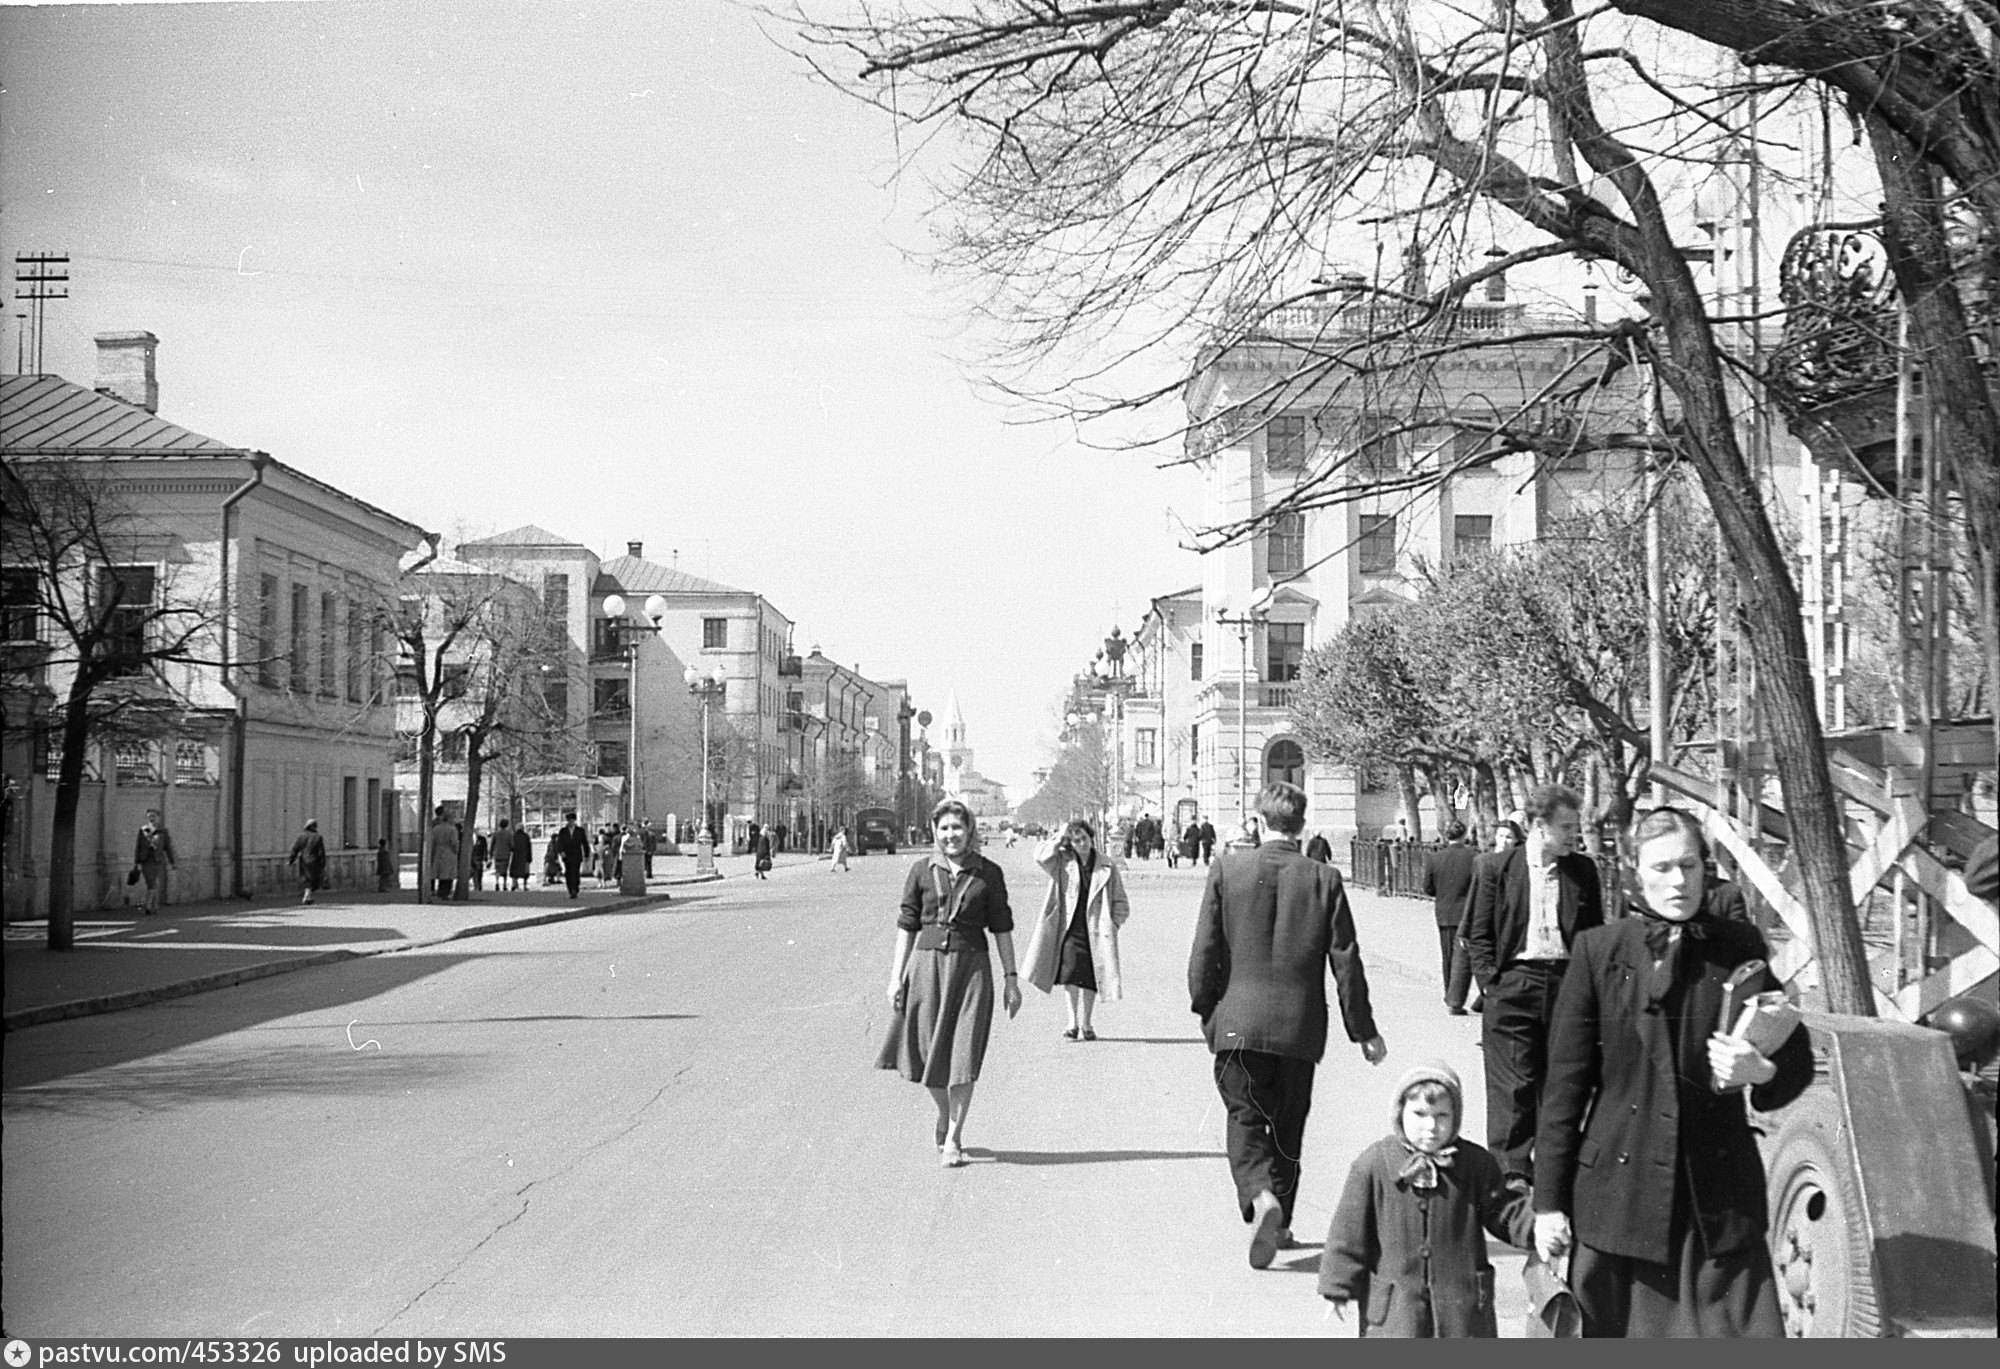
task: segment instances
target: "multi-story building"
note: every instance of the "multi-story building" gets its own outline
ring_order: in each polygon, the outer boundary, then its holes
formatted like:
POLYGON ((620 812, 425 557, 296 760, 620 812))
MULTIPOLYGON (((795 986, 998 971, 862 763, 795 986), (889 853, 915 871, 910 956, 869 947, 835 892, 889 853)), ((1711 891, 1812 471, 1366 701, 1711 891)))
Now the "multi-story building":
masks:
POLYGON ((943 781, 946 794, 964 801, 975 817, 1001 817, 1010 811, 1004 785, 977 772, 964 716, 954 691, 949 697, 946 712, 946 730, 943 751, 943 781))
MULTIPOLYGON (((1138 637, 1143 687, 1125 709, 1126 752, 1157 757, 1161 772, 1135 764, 1134 780, 1164 794, 1183 818, 1190 802, 1220 827, 1240 820, 1261 785, 1280 778, 1307 788, 1310 824, 1337 839, 1381 829, 1394 819, 1400 801, 1388 777, 1361 775, 1313 756, 1290 713, 1303 656, 1373 606, 1413 597, 1419 570, 1538 538, 1550 520, 1636 484, 1637 457, 1599 451, 1552 458, 1524 452, 1490 456, 1491 437, 1462 427, 1531 409, 1577 367, 1576 343, 1532 339, 1443 354, 1421 370, 1389 371, 1360 383, 1329 367, 1311 384, 1308 344, 1321 355, 1331 340, 1358 337, 1366 321, 1315 309, 1287 311, 1277 332, 1214 354, 1183 395, 1205 483, 1205 522, 1214 528, 1259 519, 1257 534, 1207 553, 1201 586, 1156 600, 1138 637), (1321 493, 1339 462, 1362 492, 1344 502, 1291 510, 1284 506, 1309 482, 1321 493)), ((1458 326, 1482 337, 1503 337, 1547 322, 1499 293, 1465 305, 1458 326)), ((1630 368, 1595 399, 1597 421, 1641 430, 1638 377, 1630 368)))
MULTIPOLYGON (((539 579, 545 612, 561 624, 579 653, 573 675, 559 684, 568 716, 581 719, 595 757, 592 774, 554 778, 544 787, 552 799, 584 779, 596 805, 586 818, 698 824, 705 772, 713 829, 724 848, 740 846, 752 821, 767 825, 785 821, 783 712, 790 620, 759 594, 714 582, 644 559, 642 542, 629 542, 626 555, 602 561, 585 547, 530 526, 459 545, 458 556, 469 563, 499 568, 531 585, 539 579), (683 679, 688 669, 722 686, 707 697, 707 767, 703 767, 704 701, 683 679), (622 616, 606 611, 613 600, 623 603, 622 616)), ((559 823, 561 813, 551 804, 546 813, 559 823)))
MULTIPOLYGON (((94 390, 48 374, 0 379, 0 449, 14 470, 32 481, 37 466, 62 467, 99 501, 106 563, 82 571, 117 577, 139 622, 143 606, 177 608, 201 623, 188 661, 136 668, 105 688, 129 692, 149 725, 96 748, 87 767, 76 849, 74 907, 96 908, 121 897, 135 833, 149 807, 162 810, 180 861, 166 896, 177 902, 270 888, 286 881, 285 854, 306 820, 316 818, 328 845, 330 883, 373 885, 375 842, 395 834, 394 765, 396 741, 385 618, 396 602, 399 562, 431 534, 270 456, 194 433, 158 417, 157 339, 148 332, 98 336, 99 378, 94 390)), ((48 905, 46 865, 56 762, 45 709, 65 692, 70 673, 56 627, 36 608, 36 580, 48 567, 21 562, 12 539, 7 547, 6 673, 26 688, 8 691, 8 773, 20 786, 7 856, 9 917, 31 916, 48 905)))

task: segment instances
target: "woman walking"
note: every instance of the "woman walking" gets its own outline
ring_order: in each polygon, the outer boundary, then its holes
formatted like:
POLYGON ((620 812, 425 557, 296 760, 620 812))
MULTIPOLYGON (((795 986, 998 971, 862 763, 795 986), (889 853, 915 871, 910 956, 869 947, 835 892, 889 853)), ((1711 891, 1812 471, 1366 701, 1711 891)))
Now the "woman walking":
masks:
POLYGON ((833 869, 843 872, 849 871, 848 857, 849 849, 845 828, 838 828, 834 833, 831 845, 831 856, 833 869))
POLYGON ((600 830, 597 852, 597 864, 598 888, 602 889, 613 885, 615 881, 617 854, 616 824, 608 824, 600 830))
POLYGON ((910 868, 903 891, 888 992, 894 1011, 890 1035, 877 1058, 877 1068, 893 1069, 930 1090, 937 1112, 935 1139, 945 1168, 963 1165, 962 1131, 990 1037, 994 1000, 988 938, 990 933, 1004 970, 1004 1006, 1011 1019, 1022 1005, 1012 943, 1013 917, 1001 868, 977 852, 975 821, 965 803, 947 798, 933 810, 934 852, 910 868))
POLYGON ((524 891, 529 885, 532 856, 532 842, 523 825, 515 828, 511 837, 508 869, 512 888, 524 891))
POLYGON ((1555 1009, 1534 1159, 1535 1243, 1542 1260, 1552 1261, 1574 1247, 1570 1282, 1581 1309, 1586 1337, 1778 1337, 1784 1335, 1765 1232, 1768 1224, 1765 1174, 1740 1095, 1748 1087, 1752 1108, 1771 1111, 1794 1100, 1813 1080, 1808 1035, 1798 1029, 1769 1056, 1716 1029, 1730 971, 1756 961, 1754 991, 1777 989, 1757 927, 1704 912, 1706 845, 1698 824, 1687 813, 1661 808, 1639 821, 1634 842, 1642 902, 1633 915, 1578 934, 1555 1009))
POLYGON ((296 866, 302 887, 301 905, 313 904, 315 891, 323 885, 327 863, 327 854, 324 840, 317 828, 317 820, 308 820, 290 851, 287 864, 296 866))
POLYGON ((753 844, 754 858, 754 871, 758 879, 768 879, 768 872, 773 868, 772 835, 768 828, 757 834, 753 844))
POLYGON ((178 863, 171 836, 162 823, 160 810, 148 809, 146 821, 137 834, 133 864, 143 878, 146 892, 140 915, 156 914, 165 889, 168 870, 178 863))
POLYGON ((1026 952, 1027 981, 1046 994, 1059 984, 1066 990, 1069 1024, 1062 1036, 1069 1041, 1096 1041, 1092 1015, 1097 1000, 1116 1001, 1122 993, 1117 934, 1129 915, 1129 904, 1119 869, 1106 853, 1098 852, 1091 825, 1081 818, 1069 821, 1061 838, 1051 838, 1038 849, 1036 859, 1049 878, 1043 906, 1026 952))

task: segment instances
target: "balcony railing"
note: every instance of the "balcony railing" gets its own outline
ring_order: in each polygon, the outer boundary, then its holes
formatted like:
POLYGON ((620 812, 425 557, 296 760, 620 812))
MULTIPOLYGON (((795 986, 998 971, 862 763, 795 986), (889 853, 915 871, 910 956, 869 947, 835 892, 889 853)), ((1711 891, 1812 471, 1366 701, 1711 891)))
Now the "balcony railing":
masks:
MULTIPOLYGON (((1250 681, 1246 701, 1251 707, 1278 708, 1288 709, 1296 705, 1299 686, 1294 682, 1276 682, 1250 681)), ((1240 683, 1226 678, 1208 681, 1202 692, 1213 691, 1232 708, 1236 705, 1240 683)))

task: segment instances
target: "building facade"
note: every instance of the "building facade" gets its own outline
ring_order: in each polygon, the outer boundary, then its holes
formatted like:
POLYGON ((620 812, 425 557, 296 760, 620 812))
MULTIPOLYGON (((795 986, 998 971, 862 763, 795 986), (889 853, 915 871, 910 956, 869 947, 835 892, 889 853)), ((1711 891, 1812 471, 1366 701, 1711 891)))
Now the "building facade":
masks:
MULTIPOLYGON (((192 660, 135 671, 112 687, 140 693, 148 728, 93 750, 79 812, 73 906, 86 910, 123 901, 135 834, 148 808, 159 808, 175 841, 179 863, 166 895, 176 903, 274 887, 287 883, 286 853, 305 820, 316 819, 329 848, 329 883, 373 886, 375 842, 395 835, 395 720, 385 616, 395 605, 400 559, 430 538, 421 528, 265 455, 211 439, 157 417, 156 338, 144 332, 100 335, 97 389, 44 374, 0 380, 0 450, 18 473, 65 470, 101 497, 117 565, 92 568, 125 584, 125 602, 182 608, 201 623, 192 660)), ((68 689, 63 644, 30 603, 16 603, 6 615, 7 705, 7 773, 17 788, 6 863, 8 916, 32 916, 47 908, 47 851, 56 773, 47 708, 68 689)), ((9 600, 24 598, 41 567, 16 563, 5 548, 9 600)))

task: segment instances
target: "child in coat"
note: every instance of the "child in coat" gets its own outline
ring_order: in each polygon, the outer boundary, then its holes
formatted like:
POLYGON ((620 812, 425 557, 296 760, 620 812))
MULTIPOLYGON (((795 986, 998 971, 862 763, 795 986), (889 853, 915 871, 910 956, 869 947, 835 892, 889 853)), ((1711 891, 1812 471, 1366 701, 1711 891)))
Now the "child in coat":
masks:
POLYGON ((1364 1309, 1360 1335, 1378 1337, 1496 1337, 1492 1269, 1486 1254, 1485 1233, 1525 1248, 1532 1239, 1531 1195, 1508 1190, 1498 1164, 1486 1149, 1458 1135, 1463 1095, 1457 1074, 1441 1062, 1414 1067, 1399 1081, 1392 1116, 1392 1133, 1369 1147, 1355 1161, 1331 1225, 1321 1263, 1319 1290, 1343 1321, 1350 1301, 1364 1309))

